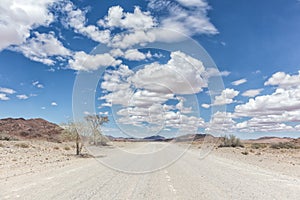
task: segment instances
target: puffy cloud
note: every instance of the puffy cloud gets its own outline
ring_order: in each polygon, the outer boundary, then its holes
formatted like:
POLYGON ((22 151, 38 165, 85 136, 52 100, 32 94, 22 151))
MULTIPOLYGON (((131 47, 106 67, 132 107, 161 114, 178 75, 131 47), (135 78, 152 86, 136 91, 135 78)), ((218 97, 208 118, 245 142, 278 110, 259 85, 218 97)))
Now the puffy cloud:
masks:
POLYGON ((246 117, 251 116, 255 117, 256 116, 265 116, 272 115, 277 114, 275 115, 280 115, 284 112, 288 112, 298 110, 300 109, 300 88, 296 89, 284 90, 286 89, 278 88, 274 93, 270 95, 257 96, 255 99, 251 98, 246 104, 239 105, 235 107, 235 115, 240 116, 244 116, 246 117))
POLYGON ((146 30, 156 26, 156 24, 155 19, 151 16, 150 12, 143 12, 139 7, 135 7, 134 11, 133 13, 125 12, 124 11, 122 7, 118 6, 114 6, 108 9, 108 15, 104 17, 105 18, 98 21, 98 25, 108 28, 115 28, 139 30, 146 30))
POLYGON ((3 93, 0 93, 0 100, 5 101, 11 99, 6 95, 8 94, 3 93))
POLYGON ((197 132, 198 128, 202 128, 205 127, 205 123, 203 119, 199 117, 192 116, 188 116, 178 112, 168 111, 170 112, 166 112, 164 116, 164 121, 165 127, 170 128, 176 128, 180 130, 180 131, 184 131, 185 135, 186 134, 190 132, 193 133, 197 132))
POLYGON ((30 35, 30 31, 35 28, 39 26, 47 26, 54 20, 54 16, 48 9, 56 0, 38 0, 40 1, 30 0, 25 1, 19 0, 2 0, 0 6, 1 13, 0 20, 0 51, 12 45, 18 45, 23 43, 30 35))
POLYGON ((239 92, 233 89, 226 88, 226 89, 222 91, 220 96, 215 96, 215 98, 213 104, 214 105, 224 105, 233 103, 235 101, 233 100, 239 93, 239 92))
POLYGON ((74 69, 72 70, 90 71, 99 69, 100 67, 115 66, 121 64, 122 62, 121 60, 117 60, 108 53, 92 55, 86 54, 85 52, 81 51, 79 51, 74 54, 73 58, 69 60, 69 68, 74 69))
POLYGON ((294 127, 288 124, 290 122, 300 122, 300 88, 298 82, 299 80, 298 75, 291 75, 279 72, 274 74, 264 85, 278 85, 278 88, 272 94, 259 96, 252 98, 246 103, 235 107, 235 111, 234 113, 235 117, 249 117, 250 119, 237 124, 237 128, 238 128, 242 131, 254 132, 255 131, 293 131, 297 130, 297 127, 294 127))
POLYGON ((200 127, 204 127, 205 123, 203 119, 193 116, 188 116, 183 114, 179 112, 170 111, 166 111, 162 112, 164 106, 159 104, 153 104, 148 107, 130 107, 122 109, 117 114, 121 116, 117 122, 124 124, 128 124, 136 126, 142 126, 145 122, 151 126, 180 129, 179 130, 187 132, 195 132, 200 127))
POLYGON ((26 95, 24 94, 20 94, 22 95, 16 95, 17 98, 23 100, 30 98, 26 95))
POLYGON ((151 16, 150 12, 143 12, 139 7, 135 7, 134 12, 132 13, 126 12, 119 6, 113 6, 108 10, 108 15, 98 21, 98 25, 102 27, 111 29, 120 28, 124 30, 123 32, 114 34, 111 39, 111 40, 106 43, 113 48, 120 48, 125 49, 134 45, 138 44, 142 44, 155 41, 155 36, 148 31, 150 29, 156 26, 155 18, 151 16))
POLYGON ((239 79, 241 80, 237 80, 231 83, 233 85, 237 86, 247 82, 247 79, 239 79))
POLYGON ((167 64, 161 65, 157 63, 152 63, 158 68, 153 72, 149 73, 147 67, 151 70, 152 65, 146 66, 134 72, 124 65, 122 65, 113 70, 107 70, 103 77, 104 80, 100 87, 105 90, 103 94, 99 99, 105 101, 101 106, 106 106, 121 105, 121 108, 117 107, 118 122, 124 124, 145 127, 145 123, 150 126, 148 128, 155 130, 163 126, 166 128, 175 128, 186 132, 197 131, 199 127, 203 127, 205 123, 203 119, 195 116, 191 116, 193 111, 192 107, 186 107, 185 104, 186 99, 178 95, 181 94, 195 94, 196 90, 201 91, 203 87, 207 87, 205 80, 201 78, 201 72, 204 72, 205 70, 201 62, 180 52, 173 52, 170 59, 167 64), (169 100, 175 101, 175 104, 170 104, 169 100), (160 78, 152 78, 155 76, 160 76, 160 78), (196 81, 191 79, 198 79, 196 81))
POLYGON ((120 90, 125 90, 130 88, 130 86, 131 82, 130 82, 129 78, 134 72, 128 68, 128 66, 121 64, 117 69, 113 70, 107 70, 103 78, 104 80, 101 84, 101 88, 107 91, 112 92, 120 90))
POLYGON ((109 43, 110 39, 110 31, 108 30, 99 30, 99 28, 94 25, 86 25, 87 20, 85 14, 86 16, 86 12, 85 12, 80 9, 76 8, 72 2, 66 1, 68 2, 63 2, 59 5, 57 9, 66 14, 66 18, 63 18, 63 23, 66 27, 70 27, 74 29, 74 31, 88 37, 89 38, 95 41, 106 44, 109 43))
POLYGON ((210 8, 205 1, 192 2, 190 3, 184 0, 176 2, 167 0, 150 0, 148 6, 153 14, 152 16, 150 12, 142 12, 139 7, 136 7, 133 13, 124 12, 123 8, 119 6, 114 6, 109 9, 107 16, 97 22, 99 26, 112 29, 119 28, 128 32, 124 32, 112 34, 112 38, 108 45, 115 48, 121 48, 125 49, 137 44, 142 45, 146 43, 157 41, 166 42, 171 42, 178 41, 183 39, 183 34, 190 36, 201 34, 217 34, 218 32, 207 16, 207 11, 210 8), (162 16, 157 19, 153 17, 156 13, 156 11, 158 16, 162 16))
POLYGON ((12 94, 16 93, 16 91, 10 88, 6 88, 0 87, 0 92, 8 94, 12 94))
POLYGON ((114 49, 110 50, 110 54, 114 57, 120 57, 124 56, 124 52, 120 49, 116 48, 118 49, 114 49))
POLYGON ((22 52, 24 56, 25 56, 30 59, 39 62, 41 62, 47 65, 53 65, 56 61, 50 57, 57 56, 70 56, 71 54, 70 50, 66 49, 60 41, 55 37, 53 32, 48 33, 48 34, 35 32, 34 35, 36 36, 29 39, 24 43, 18 46, 16 46, 9 49, 20 52, 22 52))
POLYGON ((51 102, 51 106, 57 106, 59 105, 55 102, 51 102))
POLYGON ((248 90, 243 93, 242 92, 242 96, 250 97, 254 97, 260 94, 263 89, 251 89, 249 90, 248 90))
POLYGON ((225 112, 221 112, 217 111, 219 112, 214 113, 210 121, 210 122, 207 123, 207 127, 206 130, 207 132, 218 133, 222 133, 222 134, 226 133, 231 132, 234 130, 236 122, 233 120, 233 116, 232 113, 225 112))
POLYGON ((118 48, 125 49, 135 45, 141 45, 146 44, 152 42, 154 42, 156 38, 155 36, 156 35, 149 31, 139 30, 137 30, 133 32, 122 32, 114 35, 108 45, 114 48, 118 48))
POLYGON ((281 87, 279 88, 284 88, 299 87, 300 85, 300 71, 298 71, 298 75, 291 75, 287 74, 284 72, 278 72, 272 75, 272 77, 267 80, 264 84, 265 85, 273 85, 281 87))
POLYGON ((261 119, 263 118, 251 118, 253 119, 236 124, 236 128, 240 130, 238 131, 245 132, 274 132, 291 131, 295 131, 295 129, 291 126, 287 125, 284 123, 270 122, 266 122, 261 119))
POLYGON ((126 51, 124 55, 124 58, 131 61, 136 61, 145 60, 147 58, 151 58, 152 56, 150 52, 149 52, 146 54, 145 54, 141 52, 136 49, 130 49, 126 51))
POLYGON ((161 93, 144 90, 138 90, 134 92, 130 98, 129 103, 130 106, 147 107, 148 107, 154 104, 161 104, 165 102, 170 99, 173 99, 174 97, 175 96, 171 93, 161 93))
POLYGON ((160 13, 159 23, 159 27, 164 29, 157 30, 156 35, 158 39, 162 41, 167 39, 167 41, 175 41, 181 38, 180 36, 175 34, 170 35, 168 31, 164 31, 170 29, 185 34, 189 36, 200 34, 216 34, 219 32, 215 27, 210 21, 207 15, 207 12, 210 8, 206 2, 202 0, 195 2, 197 1, 178 0, 177 2, 169 0, 150 0, 148 6, 153 13, 160 13))
POLYGON ((132 77, 132 81, 136 87, 140 88, 144 88, 151 91, 166 93, 183 94, 193 94, 197 93, 201 91, 203 87, 207 87, 207 83, 205 79, 201 75, 205 70, 202 62, 183 53, 179 51, 175 51, 177 52, 172 52, 170 56, 171 58, 167 63, 162 65, 158 63, 154 63, 147 65, 142 69, 136 72, 134 76, 132 77))
POLYGON ((101 88, 111 93, 109 93, 99 98, 101 101, 101 99, 106 101, 107 102, 101 105, 103 106, 107 106, 111 107, 113 103, 114 104, 117 104, 125 106, 128 106, 132 95, 133 95, 133 90, 130 88, 131 84, 130 78, 133 74, 134 72, 127 67, 129 66, 124 65, 120 65, 117 69, 113 70, 109 70, 105 73, 103 78, 104 80, 101 84, 101 88))

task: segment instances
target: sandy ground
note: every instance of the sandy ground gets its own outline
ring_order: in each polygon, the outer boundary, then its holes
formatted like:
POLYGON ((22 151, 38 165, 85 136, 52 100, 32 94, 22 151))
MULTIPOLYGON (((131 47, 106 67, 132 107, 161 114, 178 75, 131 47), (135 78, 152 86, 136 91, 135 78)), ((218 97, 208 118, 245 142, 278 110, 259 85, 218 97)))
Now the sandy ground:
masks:
MULTIPOLYGON (((215 148, 211 153, 217 156, 235 161, 260 167, 265 169, 275 171, 287 175, 295 176, 300 178, 300 149, 273 149, 268 147, 264 148, 257 149, 251 148, 250 144, 246 144, 244 148, 239 147, 237 148, 215 148)), ((191 148, 196 149, 200 149, 201 145, 194 144, 191 148)))
POLYGON ((72 163, 74 161, 80 159, 80 157, 75 156, 75 143, 57 143, 41 141, 0 141, 0 180, 9 177, 16 176, 28 173, 34 173, 42 171, 48 168, 59 168, 72 163))
MULTIPOLYGON (((75 143, 57 143, 41 141, 0 141, 0 179, 30 173, 40 172, 46 168, 60 168, 82 159, 85 159, 75 155, 75 143)), ((249 144, 242 148, 214 148, 210 153, 220 157, 261 167, 266 169, 275 171, 287 175, 295 176, 300 178, 300 149, 273 149, 266 147, 267 148, 255 149, 251 148, 249 144)), ((111 144, 119 148, 133 148, 141 144, 128 142, 115 142, 111 144)), ((190 148, 195 150, 197 149, 201 149, 201 144, 193 144, 190 148)), ((84 149, 82 153, 87 153, 84 149)))
MULTIPOLYGON (((173 144, 168 144, 170 148, 153 157, 144 156, 140 159, 141 154, 135 154, 125 157, 121 154, 116 147, 100 147, 93 150, 101 156, 94 158, 80 158, 70 155, 75 151, 63 149, 69 144, 41 143, 31 143, 32 147, 23 148, 15 145, 23 142, 4 143, 11 148, 1 147, 1 163, 2 177, 4 171, 9 174, 20 172, 25 173, 8 177, 0 180, 0 199, 60 199, 148 199, 229 199, 299 199, 300 192, 299 163, 299 149, 286 151, 267 149, 252 150, 247 148, 219 148, 211 152, 205 157, 201 159, 199 155, 200 150, 198 145, 193 145, 180 159, 163 169, 149 173, 136 174, 120 172, 104 165, 101 163, 112 164, 126 170, 136 169, 137 170, 155 167, 155 163, 163 162, 170 156, 182 151, 183 145, 173 144), (4 152, 3 149, 13 149, 12 153, 4 152), (33 171, 26 174, 26 169, 33 171), (249 151, 247 155, 241 153, 249 151), (54 148, 59 144, 59 149, 54 148), (3 162, 4 156, 7 162, 3 162), (11 161, 16 158, 20 160, 11 161)), ((117 143, 118 147, 130 152, 151 152, 162 148, 166 143, 153 142, 148 144, 140 143, 117 143)))

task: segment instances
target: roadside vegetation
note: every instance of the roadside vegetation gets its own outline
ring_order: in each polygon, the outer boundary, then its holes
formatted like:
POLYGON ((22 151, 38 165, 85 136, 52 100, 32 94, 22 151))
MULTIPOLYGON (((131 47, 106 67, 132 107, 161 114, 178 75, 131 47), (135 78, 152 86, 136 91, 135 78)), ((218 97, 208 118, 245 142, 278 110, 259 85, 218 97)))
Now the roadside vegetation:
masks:
POLYGON ((240 139, 233 135, 228 135, 230 136, 225 135, 222 140, 222 143, 218 146, 221 147, 244 147, 244 146, 240 140, 240 139))
POLYGON ((251 143, 251 148, 254 149, 261 149, 269 147, 266 145, 268 144, 262 143, 253 143, 252 145, 251 143))
POLYGON ((300 146, 296 146, 295 144, 288 142, 278 142, 280 143, 275 143, 270 145, 270 148, 275 149, 300 149, 300 146))
MULTIPOLYGON (((84 143, 87 142, 94 145, 106 146, 109 140, 104 136, 102 135, 101 128, 103 124, 108 122, 109 121, 107 116, 93 115, 89 115, 87 116, 86 116, 84 121, 80 122, 69 122, 65 124, 61 125, 64 127, 64 131, 62 135, 62 140, 72 141, 76 141, 75 142, 76 155, 81 155, 81 152, 84 146, 84 143)), ((69 146, 64 148, 66 150, 70 150, 69 146)))

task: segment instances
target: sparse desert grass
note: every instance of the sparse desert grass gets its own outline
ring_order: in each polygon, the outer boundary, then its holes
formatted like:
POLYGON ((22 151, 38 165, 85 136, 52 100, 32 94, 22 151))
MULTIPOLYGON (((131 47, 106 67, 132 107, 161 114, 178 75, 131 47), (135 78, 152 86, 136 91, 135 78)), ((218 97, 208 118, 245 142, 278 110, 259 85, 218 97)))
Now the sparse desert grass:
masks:
POLYGON ((242 151, 241 153, 244 155, 248 155, 250 153, 247 151, 242 151))
POLYGON ((300 148, 300 147, 295 145, 295 144, 288 142, 281 142, 277 143, 271 144, 270 148, 275 149, 296 149, 300 148))
POLYGON ((251 148, 254 149, 260 149, 265 148, 268 146, 266 144, 262 143, 253 143, 252 145, 251 143, 251 148))
POLYGON ((17 147, 24 148, 28 148, 31 146, 29 144, 25 143, 18 143, 14 145, 17 147))
POLYGON ((243 147, 245 146, 241 143, 240 139, 233 135, 228 135, 230 136, 224 136, 223 142, 218 146, 220 147, 243 147))
POLYGON ((5 147, 5 145, 1 143, 0 142, 0 147, 5 147))
POLYGON ((52 148, 55 150, 59 150, 59 148, 60 147, 56 146, 52 148))

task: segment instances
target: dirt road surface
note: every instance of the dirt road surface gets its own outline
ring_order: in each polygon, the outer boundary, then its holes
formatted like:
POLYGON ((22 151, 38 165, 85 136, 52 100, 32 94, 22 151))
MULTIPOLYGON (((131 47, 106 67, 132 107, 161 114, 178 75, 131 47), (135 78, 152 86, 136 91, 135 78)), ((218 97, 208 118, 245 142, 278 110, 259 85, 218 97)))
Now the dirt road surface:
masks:
POLYGON ((162 148, 166 144, 160 143, 150 143, 146 145, 142 144, 135 144, 134 148, 129 145, 122 146, 122 151, 131 152, 122 154, 118 148, 107 148, 93 149, 97 158, 80 159, 73 162, 70 165, 55 169, 49 168, 37 173, 31 174, 25 174, 13 177, 5 178, 0 180, 0 199, 26 199, 30 200, 41 199, 59 199, 63 200, 70 199, 138 199, 230 199, 299 199, 300 195, 300 179, 296 176, 290 176, 253 165, 246 164, 229 158, 222 158, 213 152, 201 160, 199 154, 199 149, 189 149, 179 158, 169 165, 159 170, 156 170, 159 166, 170 161, 169 158, 182 152, 183 148, 174 144, 170 145, 158 154, 154 154, 157 150, 162 148), (134 172, 146 172, 147 170, 152 172, 136 174, 134 172), (135 151, 140 153, 138 154, 131 153, 135 151), (146 154, 152 151, 154 153, 146 154), (121 171, 127 171, 127 174, 121 171))

